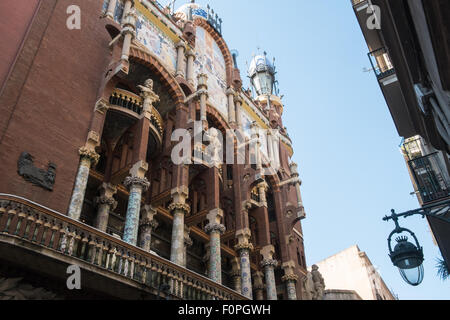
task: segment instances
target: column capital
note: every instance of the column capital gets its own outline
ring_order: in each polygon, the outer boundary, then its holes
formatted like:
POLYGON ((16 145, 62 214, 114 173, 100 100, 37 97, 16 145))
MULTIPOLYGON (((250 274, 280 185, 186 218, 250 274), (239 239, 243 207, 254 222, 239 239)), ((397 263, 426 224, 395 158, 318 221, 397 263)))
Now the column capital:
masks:
POLYGON ((190 210, 190 206, 188 204, 178 203, 173 203, 168 206, 168 210, 171 212, 178 211, 178 212, 182 211, 185 214, 189 214, 191 209, 190 210))
POLYGON ((130 176, 144 179, 148 170, 148 163, 142 160, 141 160, 134 164, 133 166, 130 170, 130 176))
POLYGON ((95 166, 98 162, 100 158, 100 155, 93 150, 85 146, 84 146, 79 149, 79 154, 81 159, 83 159, 87 160, 91 162, 91 164, 95 166))
POLYGON ((203 89, 207 89, 208 87, 207 83, 208 77, 208 75, 204 73, 200 73, 197 77, 198 81, 198 90, 203 89))
POLYGON ((159 225, 159 223, 153 218, 157 215, 157 210, 150 205, 146 205, 141 208, 140 214, 141 213, 142 218, 140 222, 140 227, 149 227, 152 229, 156 229, 159 225))
POLYGON ((289 274, 285 275, 281 278, 282 282, 297 282, 298 280, 298 276, 294 274, 289 274))
POLYGON ((130 188, 133 186, 141 186, 144 192, 147 191, 150 186, 150 182, 144 177, 145 178, 141 178, 134 176, 130 176, 125 179, 124 184, 125 187, 130 188))
POLYGON ((282 281, 285 282, 296 282, 298 281, 298 277, 294 272, 295 268, 295 264, 294 261, 290 260, 292 261, 284 262, 281 267, 285 270, 284 271, 285 275, 282 277, 282 281))
MULTIPOLYGON (((236 93, 234 89, 231 87, 229 87, 226 91, 226 95, 228 96, 232 96, 234 97, 236 93)), ((234 102, 234 99, 233 100, 234 102)))
POLYGON ((185 52, 187 53, 185 53, 188 58, 190 57, 195 58, 196 56, 195 52, 191 49, 190 49, 185 52))
POLYGON ((226 229, 224 225, 223 224, 213 223, 208 223, 210 224, 206 225, 204 231, 208 234, 215 232, 220 233, 221 235, 225 233, 226 229))
POLYGON ((187 45, 185 41, 181 40, 177 42, 175 46, 178 50, 178 48, 183 48, 185 50, 187 49, 187 45))
POLYGON ((110 210, 114 210, 117 208, 118 202, 112 197, 108 197, 103 195, 103 196, 96 197, 94 200, 94 202, 97 207, 101 205, 108 205, 110 208, 110 210))
POLYGON ((265 259, 263 260, 262 260, 260 265, 261 265, 262 268, 269 267, 271 267, 276 268, 279 264, 277 260, 271 259, 265 259))
POLYGON ((234 100, 235 104, 239 104, 242 105, 243 101, 243 100, 239 94, 240 93, 236 93, 234 97, 234 100))
POLYGON ((252 251, 254 247, 252 243, 250 243, 251 233, 250 229, 246 228, 236 231, 236 240, 237 238, 239 244, 235 245, 235 250, 238 251, 247 249, 248 250, 252 251))
POLYGON ((275 252, 274 246, 272 245, 266 245, 268 246, 264 246, 260 251, 260 253, 263 258, 263 260, 269 260, 273 259, 273 256, 275 252))

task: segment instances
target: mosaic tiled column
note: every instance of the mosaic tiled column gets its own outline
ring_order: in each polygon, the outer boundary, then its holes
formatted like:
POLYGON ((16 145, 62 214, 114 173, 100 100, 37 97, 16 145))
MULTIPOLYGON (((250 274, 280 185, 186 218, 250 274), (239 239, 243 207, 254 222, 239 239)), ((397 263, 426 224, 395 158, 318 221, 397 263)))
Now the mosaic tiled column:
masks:
POLYGON ((139 227, 139 247, 145 251, 150 252, 151 250, 151 243, 152 231, 156 229, 159 224, 154 218, 157 213, 156 209, 149 205, 145 205, 141 210, 141 219, 139 227))
POLYGON ((261 267, 263 268, 265 276, 266 289, 267 299, 270 300, 277 300, 277 295, 275 278, 274 271, 278 264, 277 260, 272 259, 275 251, 273 245, 269 245, 262 248, 260 252, 263 258, 261 262, 261 267))
POLYGON ((221 284, 222 283, 221 254, 221 248, 220 237, 225 231, 225 226, 220 223, 223 216, 223 211, 220 209, 213 209, 207 216, 209 223, 205 228, 205 232, 210 235, 210 249, 209 266, 209 275, 208 275, 211 280, 221 284))
POLYGON ((187 249, 193 245, 193 241, 192 240, 190 237, 190 228, 186 226, 185 225, 184 240, 183 259, 182 266, 185 267, 187 266, 187 249))
POLYGON ((284 270, 285 274, 282 278, 282 282, 284 282, 286 286, 286 290, 288 295, 288 299, 291 300, 297 300, 296 285, 296 284, 298 280, 298 276, 294 274, 295 263, 292 261, 290 261, 286 263, 283 263, 282 267, 284 270))
POLYGON ((110 211, 116 210, 117 205, 117 201, 113 197, 116 192, 117 192, 117 188, 111 184, 103 183, 99 190, 100 196, 95 199, 95 203, 97 207, 97 214, 94 225, 96 228, 104 232, 108 231, 107 230, 110 211))
POLYGON ((149 188, 150 184, 145 176, 148 169, 148 164, 141 160, 134 165, 130 170, 130 175, 125 179, 124 184, 130 190, 129 195, 123 240, 128 243, 133 245, 137 245, 137 240, 139 224, 139 217, 141 209, 141 205, 142 193, 146 191, 149 188))
POLYGON ((124 185, 130 189, 124 232, 123 239, 126 242, 132 245, 136 245, 137 241, 139 222, 139 216, 141 205, 142 193, 146 191, 149 188, 150 184, 146 178, 142 178, 133 176, 130 176, 125 179, 124 185))
POLYGON ((184 186, 184 187, 177 188, 171 191, 173 201, 168 209, 172 212, 173 216, 172 234, 171 241, 171 251, 170 260, 174 263, 178 265, 183 265, 184 249, 184 226, 185 228, 184 219, 185 215, 190 212, 190 208, 188 204, 186 204, 186 200, 188 196, 188 188, 184 186))
POLYGON ((95 166, 98 161, 100 157, 94 150, 86 147, 79 148, 80 162, 71 199, 68 212, 69 217, 75 220, 79 220, 81 215, 85 194, 91 166, 93 165, 95 166))
POLYGON ((251 233, 249 229, 243 229, 236 232, 238 243, 235 247, 235 250, 239 253, 241 276, 241 285, 242 295, 243 295, 250 299, 253 299, 252 284, 251 276, 250 259, 250 253, 253 249, 253 245, 249 241, 251 233))
POLYGON ((255 272, 252 277, 254 282, 253 287, 255 294, 255 299, 258 300, 264 300, 264 285, 263 281, 264 277, 264 274, 258 271, 259 272, 255 272))
POLYGON ((267 299, 270 300, 277 300, 277 296, 276 285, 275 279, 274 270, 278 264, 276 260, 262 260, 261 264, 264 270, 266 286, 267 299))
POLYGON ((184 78, 185 76, 185 59, 186 43, 183 41, 179 41, 176 45, 177 53, 177 57, 176 76, 180 76, 184 78))
POLYGON ((231 260, 232 268, 230 275, 232 277, 233 285, 233 289, 237 292, 241 293, 242 292, 241 287, 241 276, 240 265, 240 261, 238 258, 234 258, 231 260))

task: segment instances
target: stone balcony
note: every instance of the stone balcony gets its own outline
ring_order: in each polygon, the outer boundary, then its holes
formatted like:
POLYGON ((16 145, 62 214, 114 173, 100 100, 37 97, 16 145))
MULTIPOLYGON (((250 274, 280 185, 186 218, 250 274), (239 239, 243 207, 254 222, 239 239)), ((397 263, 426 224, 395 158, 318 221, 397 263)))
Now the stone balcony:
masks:
POLYGON ((135 299, 143 298, 154 299, 159 295, 174 300, 247 300, 244 296, 203 276, 172 263, 158 256, 126 243, 121 240, 45 207, 23 198, 0 193, 0 255, 3 260, 19 266, 24 266, 31 272, 46 273, 51 272, 61 283, 63 288, 68 276, 65 269, 69 265, 75 264, 80 266, 83 276, 88 278, 83 285, 91 286, 101 297, 103 293, 108 297, 135 299), (165 293, 158 292, 162 284, 168 285, 171 289, 165 293))

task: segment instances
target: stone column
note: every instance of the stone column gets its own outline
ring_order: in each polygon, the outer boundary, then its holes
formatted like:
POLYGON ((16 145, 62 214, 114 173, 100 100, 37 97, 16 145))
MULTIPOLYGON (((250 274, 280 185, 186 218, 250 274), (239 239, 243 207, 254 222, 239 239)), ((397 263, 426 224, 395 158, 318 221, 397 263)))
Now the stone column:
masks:
POLYGON ((241 113, 242 103, 243 101, 238 92, 235 96, 234 98, 235 110, 236 110, 235 115, 236 119, 236 123, 239 128, 242 128, 242 117, 241 113))
POLYGON ((133 1, 131 0, 126 0, 124 4, 124 8, 122 18, 122 20, 125 19, 126 16, 129 12, 133 6, 133 1))
POLYGON ((269 245, 262 248, 260 252, 263 258, 261 262, 261 266, 264 270, 266 286, 267 298, 269 300, 277 300, 276 282, 275 281, 274 269, 278 266, 278 262, 272 258, 275 252, 273 245, 269 245))
POLYGON ((256 300, 264 300, 264 282, 263 284, 264 275, 262 272, 258 271, 253 274, 254 287, 253 285, 253 287, 255 292, 255 296, 256 300))
POLYGON ((261 150, 261 145, 259 132, 259 128, 255 120, 251 125, 251 132, 252 130, 251 138, 254 142, 255 140, 257 142, 251 145, 254 146, 255 150, 254 149, 255 155, 255 162, 258 171, 262 170, 261 154, 260 156, 261 150))
POLYGON ((141 210, 141 219, 139 227, 140 231, 139 240, 139 247, 143 249, 144 251, 151 252, 151 243, 152 231, 156 229, 159 224, 154 218, 157 214, 157 210, 150 205, 145 205, 141 210))
POLYGON ((198 85, 197 89, 199 93, 200 97, 200 122, 201 120, 204 124, 207 120, 207 110, 206 112, 207 107, 208 91, 208 87, 207 83, 208 77, 207 75, 202 73, 198 75, 198 85))
POLYGON ((100 156, 95 152, 95 148, 99 143, 99 135, 95 132, 91 131, 89 134, 86 145, 79 149, 80 162, 70 203, 68 211, 68 216, 75 220, 79 220, 83 206, 84 199, 91 166, 95 166, 99 162, 100 156))
POLYGON ((236 237, 239 243, 235 246, 235 250, 238 252, 240 260, 241 278, 241 285, 242 295, 243 295, 250 299, 253 299, 252 286, 251 276, 250 255, 251 250, 253 250, 253 245, 249 241, 251 235, 251 231, 247 228, 236 231, 236 237))
POLYGON ((148 169, 148 164, 143 161, 140 161, 134 165, 130 171, 130 176, 125 179, 124 186, 130 189, 127 212, 126 216, 125 227, 123 238, 124 241, 132 245, 136 245, 137 241, 139 222, 139 218, 141 207, 142 192, 143 193, 149 188, 150 184, 146 178, 145 175, 148 169))
POLYGON ((271 130, 267 130, 267 139, 268 153, 268 157, 271 164, 275 163, 274 162, 274 155, 272 139, 272 135, 271 130))
POLYGON ((195 86, 194 79, 194 68, 195 54, 192 50, 188 50, 186 54, 187 58, 187 72, 186 70, 187 76, 187 82, 193 86, 194 87, 195 86))
POLYGON ((222 283, 222 275, 221 266, 222 262, 221 257, 221 248, 220 237, 225 231, 225 226, 221 224, 221 220, 223 216, 223 211, 218 208, 211 211, 207 214, 207 218, 209 223, 205 228, 205 232, 210 235, 210 242, 209 273, 209 277, 211 280, 220 284, 222 283))
MULTIPOLYGON (((128 61, 131 43, 131 42, 135 36, 137 16, 134 10, 132 9, 126 11, 124 9, 124 16, 122 20, 122 30, 121 32, 123 36, 123 44, 122 51, 121 60, 128 61)), ((129 0, 126 4, 128 4, 129 0)))
POLYGON ((285 275, 282 277, 282 281, 285 283, 288 296, 289 301, 290 300, 297 300, 296 287, 296 282, 298 281, 298 277, 294 272, 295 264, 292 260, 288 262, 284 263, 283 262, 282 267, 284 270, 285 275))
POLYGON ((273 160, 276 168, 280 166, 280 155, 279 140, 278 133, 272 133, 272 144, 273 156, 273 160))
POLYGON ((236 123, 236 112, 234 102, 235 91, 230 87, 226 92, 228 99, 228 120, 231 125, 236 123))
POLYGON ((189 227, 185 225, 184 234, 184 244, 183 255, 183 259, 182 266, 186 268, 187 264, 187 249, 193 245, 193 242, 191 238, 190 237, 190 231, 191 231, 189 227))
POLYGON ((177 54, 177 59, 176 76, 185 77, 185 58, 186 44, 185 42, 181 40, 176 44, 177 54))
POLYGON ((110 0, 109 4, 107 9, 106 16, 113 20, 114 20, 114 16, 117 2, 117 0, 110 0))
POLYGON ((117 191, 116 187, 108 183, 103 183, 99 189, 100 196, 95 199, 95 203, 98 208, 97 214, 94 225, 96 228, 104 232, 107 232, 108 223, 110 211, 116 209, 117 205, 117 201, 113 197, 117 191))
POLYGON ((231 272, 230 276, 231 275, 233 282, 233 287, 236 292, 240 293, 242 292, 241 281, 240 261, 238 258, 233 258, 231 261, 232 268, 231 272))
POLYGON ((184 220, 185 214, 190 213, 190 208, 188 204, 186 204, 186 200, 188 197, 189 191, 186 186, 181 186, 183 187, 176 188, 171 191, 172 199, 172 204, 170 204, 168 209, 172 212, 173 216, 172 236, 171 243, 171 253, 170 260, 174 263, 178 265, 183 265, 184 237, 184 226, 185 228, 184 220))
POLYGON ((302 182, 301 181, 299 178, 298 167, 299 166, 295 163, 293 161, 290 165, 291 174, 291 178, 295 179, 294 180, 293 185, 295 186, 297 197, 298 204, 298 208, 303 208, 303 205, 301 199, 300 187, 302 182))

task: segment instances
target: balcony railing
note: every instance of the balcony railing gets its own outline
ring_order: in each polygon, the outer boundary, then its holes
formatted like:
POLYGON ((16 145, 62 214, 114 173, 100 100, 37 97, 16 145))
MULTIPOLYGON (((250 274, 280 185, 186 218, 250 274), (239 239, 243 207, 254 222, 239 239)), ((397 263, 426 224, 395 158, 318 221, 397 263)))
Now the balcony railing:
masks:
POLYGON ((373 69, 376 75, 379 80, 395 73, 395 70, 388 53, 386 48, 381 48, 376 50, 369 53, 368 55, 373 69))
MULTIPOLYGON (((138 115, 141 115, 143 111, 143 101, 141 97, 129 91, 117 88, 115 88, 111 96, 109 103, 112 105, 118 106, 126 109, 138 115)), ((152 108, 152 112, 150 121, 153 126, 159 131, 160 135, 163 135, 163 129, 164 129, 162 117, 156 109, 157 108, 152 108)))
POLYGON ((414 176, 419 193, 423 203, 427 203, 445 198, 450 196, 450 182, 448 173, 442 163, 439 152, 428 155, 409 161, 409 165, 414 176))
POLYGON ((173 299, 194 300, 247 300, 244 296, 203 276, 174 264, 169 261, 126 243, 94 228, 25 199, 18 197, 4 194, 0 194, 0 235, 17 238, 23 242, 27 242, 53 251, 63 256, 82 260, 107 272, 113 273, 132 280, 153 290, 157 291, 161 284, 168 284, 170 288, 170 294, 173 299))

